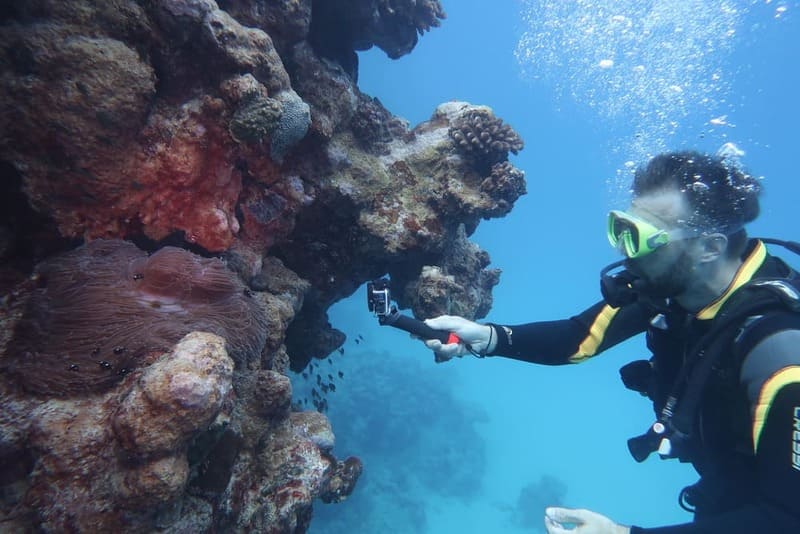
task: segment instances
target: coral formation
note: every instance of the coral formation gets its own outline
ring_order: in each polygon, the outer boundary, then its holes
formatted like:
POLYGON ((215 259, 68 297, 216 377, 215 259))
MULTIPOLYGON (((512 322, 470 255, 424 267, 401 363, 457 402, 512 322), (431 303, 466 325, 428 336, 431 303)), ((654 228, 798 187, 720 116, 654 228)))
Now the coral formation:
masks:
POLYGON ((309 40, 320 55, 336 60, 355 80, 357 71, 357 57, 354 50, 366 50, 377 44, 393 60, 411 52, 418 42, 418 35, 440 25, 440 20, 445 18, 445 13, 438 0, 314 0, 309 40))
POLYGON ((138 366, 146 365, 150 356, 167 350, 187 333, 197 330, 215 333, 226 338, 228 353, 241 364, 259 359, 266 337, 266 316, 258 303, 244 292, 243 284, 218 260, 202 258, 182 249, 167 246, 149 257, 130 243, 116 240, 98 240, 78 249, 54 258, 39 266, 33 277, 38 287, 30 297, 11 342, 16 351, 0 361, 10 375, 27 390, 45 395, 64 395, 100 391, 113 385, 138 366))
POLYGON ((377 44, 393 58, 411 51, 420 35, 445 17, 437 0, 257 0, 68 1, 10 0, 0 15, 0 286, 0 466, 0 525, 23 531, 105 530, 238 531, 290 532, 306 530, 314 498, 336 503, 351 493, 362 468, 359 459, 338 460, 332 455, 333 431, 322 413, 291 411, 287 369, 302 370, 342 346, 346 337, 328 322, 327 309, 371 279, 388 273, 400 302, 420 316, 444 309, 477 319, 487 314, 499 271, 488 268, 489 258, 466 240, 482 219, 504 215, 525 190, 524 175, 506 160, 522 146, 517 135, 487 108, 457 101, 440 105, 428 120, 412 128, 358 89, 355 51, 377 44), (199 366, 216 361, 209 373, 198 378, 181 366, 197 357, 199 366), (210 336, 188 348, 186 336, 210 336), (152 436, 149 419, 164 435, 152 436))
POLYGON ((326 139, 330 139, 336 129, 346 126, 355 112, 358 102, 358 91, 352 78, 335 62, 319 57, 308 43, 297 44, 293 49, 288 68, 293 80, 293 86, 296 90, 311 107, 313 120, 311 127, 312 131, 326 139))
POLYGON ((490 109, 485 107, 476 107, 460 116, 453 124, 448 132, 459 150, 478 161, 482 165, 489 168, 506 159, 509 152, 516 154, 523 148, 523 141, 512 128, 494 115, 490 109))
POLYGON ((376 151, 380 151, 395 138, 401 138, 408 130, 408 124, 394 116, 385 109, 378 99, 360 93, 357 107, 350 124, 350 128, 353 135, 362 147, 376 151))
POLYGON ((481 183, 480 190, 493 198, 497 199, 497 204, 496 209, 491 212, 490 216, 504 216, 509 212, 518 198, 522 195, 526 194, 526 184, 524 178, 524 172, 516 168, 509 161, 503 161, 492 166, 490 175, 481 183))
POLYGON ((490 262, 488 255, 475 244, 468 241, 462 224, 458 230, 455 238, 439 265, 423 267, 419 278, 410 282, 396 294, 401 295, 397 302, 404 307, 410 307, 418 318, 427 318, 447 314, 456 315, 473 319, 484 317, 491 309, 492 301, 491 289, 499 282, 500 269, 486 269, 490 262))
POLYGON ((277 125, 272 133, 271 150, 271 155, 274 160, 281 162, 289 149, 305 136, 311 122, 310 107, 292 91, 285 91, 276 96, 277 101, 281 104, 282 110, 277 125))
POLYGON ((230 125, 230 132, 234 139, 240 142, 260 142, 274 131, 280 120, 283 109, 279 101, 261 95, 257 93, 249 93, 241 103, 234 113, 230 125))
POLYGON ((0 393, 4 408, 0 417, 3 456, 27 450, 32 455, 30 470, 16 488, 23 491, 15 510, 3 506, 4 529, 27 531, 25 518, 47 531, 111 531, 142 521, 145 515, 157 515, 160 506, 180 497, 191 474, 186 452, 191 436, 205 430, 221 412, 230 395, 233 363, 225 352, 223 339, 211 334, 189 334, 173 350, 156 360, 137 377, 129 376, 122 387, 99 397, 70 400, 51 399, 44 401, 9 395, 7 382, 0 382, 0 393))

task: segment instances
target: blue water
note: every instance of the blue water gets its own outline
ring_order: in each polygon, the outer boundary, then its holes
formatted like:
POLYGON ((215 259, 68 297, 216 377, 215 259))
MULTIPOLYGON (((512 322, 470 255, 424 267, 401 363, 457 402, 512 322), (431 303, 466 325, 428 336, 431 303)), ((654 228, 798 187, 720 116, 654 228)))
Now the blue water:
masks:
MULTIPOLYGON (((483 222, 471 239, 491 254, 492 266, 504 270, 488 320, 507 324, 569 317, 599 299, 598 270, 617 258, 605 240, 604 225, 607 210, 624 206, 630 165, 664 149, 693 148, 714 153, 727 142, 744 152, 740 162, 763 179, 762 217, 751 226, 751 234, 799 240, 796 218, 800 187, 796 169, 800 108, 795 96, 800 76, 800 6, 798 2, 748 1, 625 2, 576 0, 509 1, 443 0, 448 17, 441 27, 422 37, 412 55, 390 62, 379 49, 361 54, 359 87, 413 125, 428 119, 438 104, 453 99, 489 106, 520 133, 527 147, 511 161, 526 172, 528 191, 506 218, 483 222)), ((344 354, 325 365, 346 375, 328 397, 339 457, 356 454, 365 461, 365 473, 350 501, 336 505, 317 504, 311 532, 540 532, 543 505, 555 503, 595 510, 623 523, 655 526, 690 520, 675 502, 680 488, 696 480, 688 466, 654 459, 638 465, 628 456, 625 439, 643 432, 651 421, 651 406, 619 383, 617 369, 627 361, 645 356, 644 339, 634 339, 584 364, 553 369, 501 359, 464 359, 437 365, 424 346, 398 331, 380 327, 366 310, 361 292, 331 309, 331 323, 349 335, 344 354)), ((800 261, 778 250, 797 266, 800 261)))

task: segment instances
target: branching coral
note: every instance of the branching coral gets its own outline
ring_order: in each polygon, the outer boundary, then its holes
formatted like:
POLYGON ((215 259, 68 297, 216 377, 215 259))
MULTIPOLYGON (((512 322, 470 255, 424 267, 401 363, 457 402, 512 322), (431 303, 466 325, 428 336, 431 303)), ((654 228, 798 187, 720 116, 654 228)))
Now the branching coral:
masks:
POLYGON ((460 151, 489 168, 493 165, 507 159, 508 151, 517 154, 524 146, 522 139, 512 128, 494 115, 489 109, 477 108, 466 112, 455 120, 448 133, 460 151))
POLYGON ((526 184, 523 171, 515 167, 509 161, 493 164, 490 176, 484 179, 480 186, 480 191, 490 196, 496 201, 496 208, 490 212, 492 216, 503 216, 509 212, 518 198, 522 195, 526 194, 526 184))
POLYGON ((188 332, 204 330, 226 338, 228 353, 240 364, 259 357, 266 338, 266 318, 264 312, 236 277, 220 260, 202 258, 182 249, 167 247, 149 257, 130 243, 116 240, 99 240, 48 261, 36 269, 39 287, 32 296, 10 344, 2 365, 28 390, 43 395, 65 395, 101 391, 116 383, 134 368, 149 363, 148 358, 168 350, 188 332))

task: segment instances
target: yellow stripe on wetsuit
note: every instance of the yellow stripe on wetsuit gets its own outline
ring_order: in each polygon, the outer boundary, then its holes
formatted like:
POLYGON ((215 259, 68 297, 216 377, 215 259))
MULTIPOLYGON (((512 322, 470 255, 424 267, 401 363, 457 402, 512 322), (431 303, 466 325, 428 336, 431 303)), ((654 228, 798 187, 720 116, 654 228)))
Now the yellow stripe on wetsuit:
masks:
POLYGON ((581 342, 576 353, 571 356, 568 360, 572 363, 579 363, 595 355, 604 338, 610 322, 619 310, 619 308, 614 308, 605 304, 593 322, 589 330, 589 335, 581 342))
POLYGON ((755 408, 753 419, 753 437, 754 451, 757 451, 760 438, 769 410, 775 397, 781 388, 792 383, 800 383, 800 366, 790 366, 781 369, 770 377, 763 385, 759 397, 758 402, 755 408))
POLYGON ((743 285, 751 280, 757 271, 763 264, 767 255, 767 249, 763 242, 758 241, 754 249, 739 267, 733 279, 722 295, 697 313, 696 318, 703 320, 709 320, 714 318, 725 303, 734 293, 738 289, 743 285))

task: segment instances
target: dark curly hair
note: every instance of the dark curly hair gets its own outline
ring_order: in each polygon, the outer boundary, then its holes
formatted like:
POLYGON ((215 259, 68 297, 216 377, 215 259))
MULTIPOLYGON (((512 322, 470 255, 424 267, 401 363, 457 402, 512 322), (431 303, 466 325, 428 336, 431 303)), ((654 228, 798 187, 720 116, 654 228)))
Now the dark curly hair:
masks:
POLYGON ((691 151, 682 151, 662 154, 654 157, 647 164, 636 171, 631 192, 636 197, 664 189, 677 189, 685 197, 692 212, 686 225, 707 231, 727 234, 729 242, 728 252, 732 255, 740 255, 746 245, 747 235, 744 226, 758 217, 760 211, 759 198, 762 188, 758 180, 728 158, 691 151))

